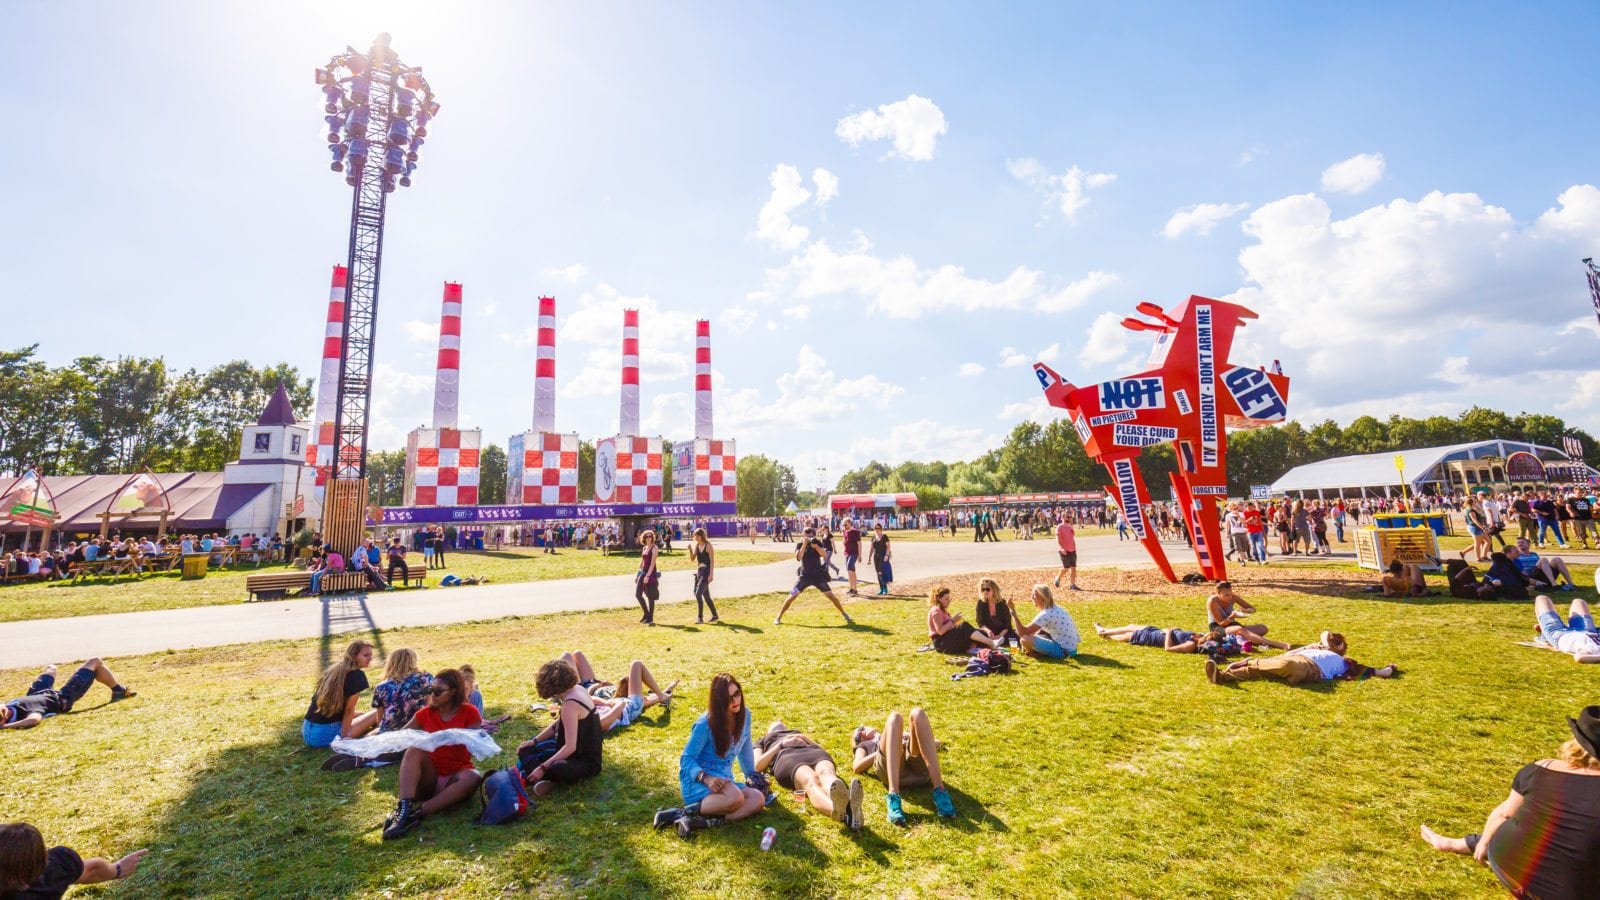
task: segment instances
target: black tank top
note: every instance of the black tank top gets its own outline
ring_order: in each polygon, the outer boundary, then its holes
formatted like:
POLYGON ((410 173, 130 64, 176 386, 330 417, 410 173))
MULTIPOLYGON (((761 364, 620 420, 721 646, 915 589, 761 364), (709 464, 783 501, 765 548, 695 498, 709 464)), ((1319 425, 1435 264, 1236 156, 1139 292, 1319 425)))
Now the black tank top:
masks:
MULTIPOLYGON (((577 749, 567 760, 576 764, 592 766, 593 770, 597 772, 601 769, 601 749, 603 736, 598 716, 593 707, 574 698, 568 698, 564 701, 577 703, 588 711, 588 715, 578 721, 577 749)), ((565 745, 564 722, 558 719, 555 738, 558 747, 565 745)))
POLYGON ((698 567, 703 570, 710 570, 712 559, 710 550, 708 549, 696 550, 694 554, 698 567))

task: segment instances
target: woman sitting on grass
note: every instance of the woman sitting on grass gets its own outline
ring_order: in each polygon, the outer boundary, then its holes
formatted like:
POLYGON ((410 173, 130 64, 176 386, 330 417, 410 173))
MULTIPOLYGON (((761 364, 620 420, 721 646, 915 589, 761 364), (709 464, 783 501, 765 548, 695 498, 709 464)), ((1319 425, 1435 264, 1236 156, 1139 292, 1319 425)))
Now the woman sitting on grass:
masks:
POLYGON ((1419 565, 1405 563, 1395 560, 1390 563, 1386 573, 1381 580, 1382 595, 1386 597, 1418 597, 1427 596, 1428 592, 1423 571, 1419 565))
POLYGON ((1530 597, 1528 580, 1518 565, 1505 552, 1498 551, 1491 553, 1491 564, 1483 580, 1483 586, 1489 589, 1487 599, 1507 599, 1526 600, 1530 597))
MULTIPOLYGON (((483 779, 473 765, 471 755, 465 746, 453 744, 429 751, 412 748, 406 750, 401 759, 397 782, 398 803, 396 809, 385 822, 382 836, 384 840, 396 839, 412 831, 424 817, 444 810, 470 797, 483 779)), ((450 729, 474 728, 482 724, 482 716, 466 700, 465 680, 457 669, 445 669, 436 674, 430 687, 428 705, 419 710, 404 727, 433 733, 450 729)))
POLYGON ((329 667, 322 675, 303 721, 302 734, 305 745, 312 748, 326 748, 337 738, 357 738, 371 730, 379 721, 380 711, 375 709, 358 715, 356 710, 360 695, 368 688, 369 682, 363 670, 372 663, 373 644, 358 639, 348 646, 342 659, 329 667))
POLYGON ((41 832, 29 823, 0 824, 0 896, 9 900, 38 900, 62 897, 73 885, 90 885, 132 877, 147 854, 147 849, 137 850, 115 861, 97 857, 85 858, 70 848, 58 845, 47 850, 41 832))
POLYGON ((1600 882, 1600 706, 1590 706, 1568 722, 1572 737, 1559 748, 1558 759, 1547 759, 1526 765, 1516 773, 1507 799, 1489 813, 1481 833, 1458 838, 1444 837, 1425 825, 1420 828, 1422 839, 1438 851, 1470 856, 1487 865, 1513 896, 1560 900, 1593 897, 1600 882))
MULTIPOLYGON (((416 652, 409 648, 399 648, 389 655, 383 673, 383 680, 374 688, 371 709, 378 715, 377 733, 391 732, 402 728, 427 701, 427 692, 433 676, 419 669, 416 652)), ((324 771, 348 771, 373 763, 392 764, 399 763, 402 753, 397 752, 382 755, 374 761, 347 754, 335 753, 321 765, 324 771)))
POLYGON ((567 659, 561 658, 543 664, 535 678, 539 696, 557 703, 559 711, 557 720, 533 738, 518 747, 519 763, 536 796, 547 796, 558 785, 573 785, 592 778, 601 772, 603 728, 596 707, 591 701, 588 692, 580 683, 578 673, 567 659), (542 742, 553 742, 553 752, 540 752, 542 742))
MULTIPOLYGON (((1034 586, 1031 593, 1031 599, 1038 612, 1028 625, 1019 625, 1020 643, 1024 650, 1034 656, 1059 660, 1067 657, 1076 656, 1080 638, 1073 619, 1067 611, 1057 605, 1049 586, 1039 583, 1034 586)), ((1013 601, 1007 601, 1017 622, 1021 623, 1021 616, 1017 614, 1013 601)))
POLYGON ((930 643, 940 652, 950 654, 965 654, 974 646, 996 648, 999 642, 994 638, 976 629, 969 623, 962 621, 959 613, 953 614, 948 611, 950 591, 941 584, 930 591, 927 627, 930 643))
POLYGON ((1019 636, 1015 628, 1016 621, 1011 607, 1002 597, 1000 587, 995 579, 986 577, 979 581, 980 599, 976 611, 979 630, 1002 645, 1008 641, 1019 642, 1019 636))
POLYGON ((1241 639, 1280 650, 1289 650, 1289 644, 1265 637, 1270 629, 1264 624, 1244 624, 1237 618, 1241 614, 1253 615, 1258 610, 1233 591, 1230 581, 1220 581, 1207 601, 1208 631, 1218 631, 1237 636, 1241 639))
POLYGON ((1156 626, 1132 624, 1116 628, 1105 628, 1094 622, 1095 632, 1103 638, 1136 646, 1159 648, 1174 653, 1196 653, 1205 643, 1221 643, 1226 636, 1220 632, 1198 633, 1179 628, 1161 628, 1156 626))
POLYGON ((693 724, 689 739, 680 759, 680 788, 684 806, 657 811, 653 823, 657 830, 674 824, 680 836, 686 838, 696 831, 753 816, 764 807, 766 800, 763 790, 733 782, 733 764, 736 759, 748 782, 757 775, 751 738, 750 712, 745 705, 741 686, 731 674, 721 673, 712 678, 707 709, 693 724))

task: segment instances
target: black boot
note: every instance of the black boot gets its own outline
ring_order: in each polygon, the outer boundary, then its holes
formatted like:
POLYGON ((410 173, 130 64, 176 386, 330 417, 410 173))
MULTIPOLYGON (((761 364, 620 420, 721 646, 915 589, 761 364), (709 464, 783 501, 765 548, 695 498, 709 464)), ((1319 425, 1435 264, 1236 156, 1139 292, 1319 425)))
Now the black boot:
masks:
POLYGON ((391 840, 400 838, 412 831, 419 824, 421 817, 420 807, 412 800, 400 800, 395 811, 386 822, 382 836, 383 840, 391 840))
POLYGON ((653 820, 653 828, 659 830, 674 825, 686 815, 684 808, 667 808, 656 811, 653 820))
POLYGON ((722 826, 726 821, 725 817, 717 816, 706 816, 695 814, 682 816, 676 824, 679 836, 686 839, 690 837, 692 833, 709 828, 722 826))

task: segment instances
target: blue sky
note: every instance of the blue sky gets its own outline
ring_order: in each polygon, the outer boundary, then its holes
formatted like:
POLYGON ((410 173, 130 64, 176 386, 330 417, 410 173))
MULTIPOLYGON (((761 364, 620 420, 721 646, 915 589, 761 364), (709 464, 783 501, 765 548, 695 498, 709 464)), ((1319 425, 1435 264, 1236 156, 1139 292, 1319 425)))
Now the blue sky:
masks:
POLYGON ((1113 325, 1141 299, 1174 305, 1190 293, 1237 298, 1261 312, 1234 359, 1285 362, 1296 419, 1455 412, 1473 403, 1557 414, 1595 431, 1600 375, 1589 363, 1600 339, 1577 259, 1600 253, 1594 97, 1600 6, 1546 3, 1531 11, 1482 6, 1118 5, 814 4, 788 9, 729 4, 598 4, 198 3, 15 5, 0 40, 0 96, 8 121, 0 147, 0 266, 14 345, 36 342, 53 363, 85 354, 162 355, 180 369, 241 357, 317 370, 329 265, 344 259, 349 191, 327 167, 313 66, 385 29, 406 60, 423 65, 443 103, 413 188, 394 195, 385 254, 374 447, 395 447, 428 416, 441 282, 465 284, 462 421, 497 443, 530 425, 536 296, 559 298, 557 427, 592 437, 615 432, 621 307, 643 308, 645 429, 675 439, 691 434, 693 318, 712 318, 719 435, 794 464, 804 485, 870 459, 973 457, 1027 416, 1046 416, 1027 365, 1042 354, 1079 384, 1123 373, 1143 358, 1146 342, 1113 325))

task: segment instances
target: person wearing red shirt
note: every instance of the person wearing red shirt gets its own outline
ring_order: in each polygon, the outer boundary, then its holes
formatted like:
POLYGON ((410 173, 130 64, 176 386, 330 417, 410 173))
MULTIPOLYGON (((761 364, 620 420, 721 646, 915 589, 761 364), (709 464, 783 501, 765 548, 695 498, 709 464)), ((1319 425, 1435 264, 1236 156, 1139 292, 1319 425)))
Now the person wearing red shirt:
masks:
POLYGON ((1055 529, 1061 568, 1055 580, 1055 586, 1059 588, 1061 584, 1061 578, 1064 574, 1068 577, 1070 590, 1081 590, 1076 582, 1077 556, 1074 527, 1064 516, 1055 529))
POLYGON ((1243 514, 1244 522, 1250 544, 1251 554, 1255 561, 1262 563, 1267 563, 1267 551, 1265 537, 1266 525, 1261 511, 1257 506, 1255 502, 1251 501, 1246 504, 1243 514))
MULTIPOLYGON (((451 744, 429 751, 412 748, 405 750, 399 766, 397 808, 384 823, 383 840, 397 839, 412 831, 424 817, 448 808, 470 797, 477 789, 482 778, 475 768, 466 746, 451 744)), ((483 724, 481 713, 467 701, 465 678, 458 669, 444 669, 434 676, 427 705, 417 711, 404 727, 433 733, 449 729, 477 728, 483 724)))

